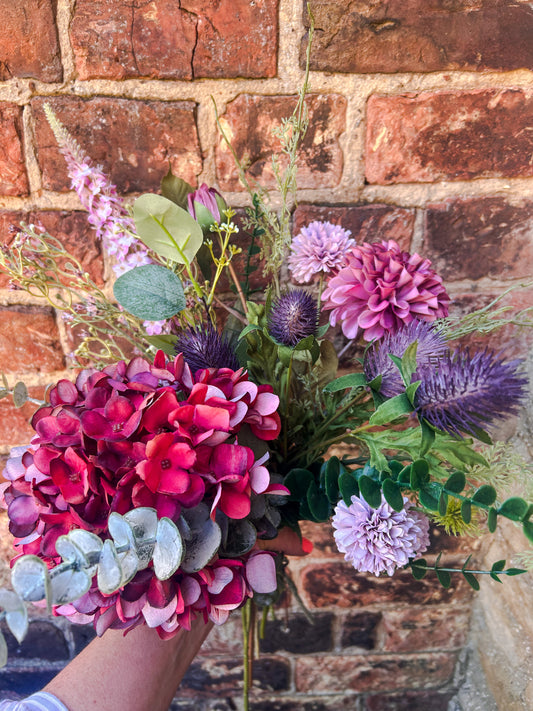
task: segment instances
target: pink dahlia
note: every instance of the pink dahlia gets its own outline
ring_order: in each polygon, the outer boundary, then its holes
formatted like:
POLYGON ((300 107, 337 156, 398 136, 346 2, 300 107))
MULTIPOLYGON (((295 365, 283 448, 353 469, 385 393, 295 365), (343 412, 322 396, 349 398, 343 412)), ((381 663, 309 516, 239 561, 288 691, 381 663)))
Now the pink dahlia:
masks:
POLYGON ((351 232, 329 222, 313 221, 308 226, 302 228, 300 232, 292 241, 291 250, 288 260, 289 269, 298 283, 305 283, 311 281, 316 274, 336 274, 340 268, 346 264, 346 254, 355 243, 355 239, 350 239, 351 232))
POLYGON ((345 558, 358 572, 370 572, 377 576, 386 571, 390 577, 397 568, 405 566, 410 560, 419 556, 429 545, 429 519, 411 507, 404 497, 404 509, 398 512, 391 508, 382 496, 382 504, 375 510, 362 498, 353 495, 349 507, 341 500, 337 505, 332 521, 336 543, 339 551, 345 554, 345 558))
POLYGON ((356 247, 348 254, 346 266, 330 279, 322 296, 325 310, 331 310, 330 323, 333 327, 339 321, 346 337, 351 339, 357 336, 359 329, 363 330, 365 340, 370 341, 382 337, 386 332, 394 333, 404 324, 408 324, 415 318, 430 322, 447 315, 450 299, 443 285, 442 280, 431 267, 431 262, 416 253, 412 255, 402 251, 396 242, 391 240, 372 244, 364 243, 356 247))

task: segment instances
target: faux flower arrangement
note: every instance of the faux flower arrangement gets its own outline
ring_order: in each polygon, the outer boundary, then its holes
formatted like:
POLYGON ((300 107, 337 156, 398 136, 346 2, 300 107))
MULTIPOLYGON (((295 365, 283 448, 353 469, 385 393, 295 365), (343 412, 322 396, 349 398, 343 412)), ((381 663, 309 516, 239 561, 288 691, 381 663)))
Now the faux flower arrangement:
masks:
MULTIPOLYGON (((248 236, 241 274, 236 274, 235 213, 216 190, 203 184, 197 190, 170 173, 162 180, 161 195, 143 195, 128 209, 103 171, 95 167, 48 108, 47 115, 69 168, 72 183, 105 250, 115 259, 114 301, 105 294, 54 238, 35 225, 24 225, 11 246, 1 248, 0 265, 16 286, 49 299, 81 339, 75 356, 84 367, 74 380, 55 383, 31 421, 36 433, 28 447, 14 449, 5 469, 2 493, 18 551, 12 570, 13 591, 0 591, 0 606, 11 630, 20 641, 28 628, 25 601, 45 601, 59 614, 81 623, 93 623, 98 633, 148 624, 165 639, 200 615, 221 625, 233 610, 251 602, 264 608, 274 602, 288 579, 284 556, 267 548, 283 527, 299 532, 299 521, 332 522, 337 546, 358 571, 389 575, 408 565, 417 579, 431 571, 448 588, 454 571, 420 557, 428 547, 430 521, 457 535, 495 529, 501 516, 517 522, 533 542, 533 505, 520 496, 502 497, 493 485, 503 470, 526 478, 530 471, 506 446, 492 444, 487 430, 494 422, 517 413, 528 385, 519 362, 487 349, 475 352, 456 344, 457 337, 477 330, 486 333, 511 321, 530 325, 530 308, 508 319, 504 308, 487 307, 461 320, 448 318, 449 295, 428 259, 402 251, 395 242, 361 243, 340 225, 312 221, 291 241, 290 220, 297 146, 305 130, 305 85, 293 115, 278 132, 288 163, 284 170, 275 164, 281 198, 280 212, 269 209, 267 196, 240 173, 252 201, 244 222, 248 236), (348 342, 366 346, 350 372, 340 376, 333 339, 338 325, 348 342), (252 290, 250 276, 261 265, 270 283, 264 294, 252 290), (280 270, 285 262, 299 288, 282 288, 280 270), (223 274, 233 282, 231 302, 220 288, 223 274), (327 454, 333 445, 350 446, 342 458, 327 454)), ((476 590, 483 572, 495 579, 526 572, 497 560, 487 572, 470 568, 467 561, 457 572, 476 590)), ((18 406, 28 399, 22 382, 10 389, 5 379, 2 396, 12 394, 18 406)))

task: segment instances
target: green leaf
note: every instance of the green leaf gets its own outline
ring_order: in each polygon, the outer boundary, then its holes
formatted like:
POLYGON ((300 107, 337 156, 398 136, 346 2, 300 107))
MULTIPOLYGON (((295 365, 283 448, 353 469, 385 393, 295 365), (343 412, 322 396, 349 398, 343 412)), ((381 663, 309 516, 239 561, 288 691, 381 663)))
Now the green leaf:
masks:
POLYGON ((312 347, 316 342, 314 335, 310 335, 300 340, 294 347, 294 350, 297 351, 311 350, 312 347))
POLYGON ((471 504, 470 500, 464 500, 461 505, 461 516, 464 522, 468 525, 471 521, 471 504))
POLYGON ((497 525, 497 512, 495 508, 491 507, 488 512, 487 525, 489 532, 493 533, 496 529, 497 525))
POLYGON ((421 434, 420 457, 423 457, 432 447, 436 437, 435 430, 428 425, 426 421, 422 418, 420 422, 421 430, 421 434))
POLYGON ((413 462, 411 466, 410 477, 410 488, 416 491, 424 485, 429 482, 429 466, 427 461, 423 459, 418 459, 413 462))
POLYGON ((383 480, 382 489, 383 495, 388 504, 396 511, 399 512, 403 510, 404 504, 400 486, 390 478, 383 480))
MULTIPOLYGON (((195 257, 196 261, 199 266, 203 276, 206 281, 211 281, 214 264, 210 249, 209 249, 208 245, 204 242, 201 246, 197 252, 195 257)), ((234 287, 233 283, 231 286, 234 287)))
POLYGON ((439 508, 439 501, 442 487, 435 483, 423 486, 420 490, 419 495, 421 504, 426 508, 430 510, 437 511, 439 508))
POLYGON ((405 394, 401 394, 387 400, 381 405, 377 409, 369 419, 369 425, 382 425, 392 422, 402 416, 411 413, 413 409, 413 407, 405 394))
POLYGON ((442 439, 440 436, 435 443, 433 449, 442 453, 450 464, 457 469, 461 469, 464 464, 471 466, 480 465, 488 467, 488 463, 482 455, 472 449, 468 442, 464 440, 460 440, 442 439))
POLYGON ((480 585, 476 577, 471 573, 470 572, 462 571, 462 573, 464 577, 468 583, 474 590, 479 591, 480 589, 480 585))
POLYGON ((449 572, 441 569, 436 568, 435 572, 440 583, 444 588, 448 589, 451 585, 451 576, 449 572))
POLYGON ((517 497, 511 497, 502 503, 498 510, 498 513, 514 521, 520 521, 524 519, 528 513, 529 509, 529 504, 524 499, 517 497))
POLYGON ((366 379, 363 373, 353 373, 345 375, 339 377, 327 384, 324 388, 324 392, 332 393, 349 388, 364 388, 367 384, 366 379))
POLYGON ((514 568, 510 568, 505 571, 506 575, 510 576, 514 576, 523 574, 527 572, 529 572, 528 571, 524 569, 514 568))
MULTIPOLYGON (((329 328, 329 323, 326 323, 318 328, 317 330, 317 334, 316 335, 317 339, 320 339, 324 337, 329 328)), ((258 251, 260 251, 259 249, 258 247, 258 251)))
POLYGON ((523 522, 523 529, 524 533, 530 542, 533 543, 533 522, 528 520, 523 522))
POLYGON ((24 406, 28 399, 28 391, 26 386, 23 382, 19 381, 15 385, 12 392, 13 401, 15 408, 20 408, 24 406))
POLYGON ((406 388, 405 394, 407 398, 412 405, 414 410, 414 400, 416 392, 421 384, 420 380, 409 384, 406 388))
POLYGON ((163 178, 161 181, 161 192, 163 196, 177 205, 181 208, 187 210, 188 204, 187 195, 195 190, 194 188, 186 181, 173 174, 169 166, 169 171, 163 178))
POLYGON ((444 485, 444 487, 448 492, 455 493, 459 493, 463 490, 466 485, 466 479, 465 474, 461 471, 455 471, 448 479, 444 485))
POLYGON ((161 334, 163 335, 151 336, 144 336, 145 340, 158 350, 162 350, 166 355, 172 356, 176 356, 175 345, 177 340, 177 336, 169 334, 161 334))
POLYGON ((307 493, 307 502, 310 510, 314 518, 317 522, 325 522, 330 518, 331 508, 329 500, 325 494, 321 492, 315 482, 313 481, 309 487, 307 493))
POLYGON ((190 264, 203 243, 203 234, 200 226, 187 211, 181 208, 163 196, 151 194, 144 194, 134 202, 134 217, 137 233, 144 244, 160 256, 182 264, 190 264))
POLYGON ((301 468, 294 468, 286 476, 283 483, 288 488, 291 493, 289 499, 293 501, 303 501, 306 497, 308 488, 314 480, 314 476, 309 470, 301 468))
POLYGON ((491 506, 495 501, 497 497, 497 493, 493 486, 489 485, 483 485, 478 488, 472 497, 472 502, 491 506))
POLYGON ((491 568, 491 572, 499 572, 503 570, 504 570, 506 562, 505 559, 494 562, 491 568))
POLYGON ((348 506, 350 505, 352 496, 359 496, 360 492, 357 480, 352 472, 345 472, 339 476, 339 488, 340 494, 345 504, 348 506))
POLYGON ((369 505, 370 506, 375 509, 379 507, 382 501, 381 494, 381 487, 377 481, 363 474, 358 479, 359 488, 362 496, 369 505))
POLYGON ((418 341, 415 341, 410 344, 404 353, 401 360, 400 371, 405 385, 408 386, 410 385, 413 373, 416 371, 417 365, 417 355, 418 341))
POLYGON ((410 565, 413 577, 417 580, 420 580, 424 578, 426 574, 428 569, 427 567, 427 563, 425 559, 421 558, 413 561, 411 561, 410 565))
POLYGON ((343 472, 345 467, 341 467, 340 463, 337 457, 331 457, 324 465, 324 487, 328 498, 330 502, 335 504, 339 499, 339 478, 342 470, 343 472))
POLYGON ((438 509, 439 513, 441 516, 445 516, 447 512, 448 502, 448 496, 445 491, 441 491, 441 493, 438 502, 438 509))
POLYGON ((185 308, 186 302, 181 281, 177 275, 160 265, 151 264, 133 268, 117 279, 114 285, 114 294, 116 299, 125 309, 138 318, 145 320, 160 320, 170 318, 185 308))

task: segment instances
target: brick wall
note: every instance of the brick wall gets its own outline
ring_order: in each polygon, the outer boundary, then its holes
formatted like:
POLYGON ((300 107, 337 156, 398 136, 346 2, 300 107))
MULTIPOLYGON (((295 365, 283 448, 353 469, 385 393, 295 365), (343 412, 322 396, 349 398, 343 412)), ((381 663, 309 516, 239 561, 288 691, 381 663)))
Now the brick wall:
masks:
MULTIPOLYGON (((431 258, 447 283, 457 312, 484 304, 510 284, 526 279, 533 272, 532 201, 533 171, 533 8, 524 0, 410 0, 368 1, 312 0, 317 27, 311 62, 310 128, 300 155, 298 206, 293 217, 294 231, 311 219, 332 219, 351 229, 358 240, 392 239, 431 258)), ((306 39, 306 20, 301 0, 145 0, 105 2, 94 0, 0 0, 0 239, 8 244, 18 221, 40 222, 69 245, 97 281, 110 274, 74 194, 70 192, 65 168, 42 113, 45 100, 93 158, 103 164, 124 196, 155 189, 168 167, 195 185, 202 181, 219 186, 235 208, 247 204, 228 153, 216 131, 212 95, 238 154, 246 154, 250 174, 268 186, 273 181, 267 155, 276 147, 269 129, 291 110, 302 79, 306 39)), ((445 710, 455 688, 454 665, 465 641, 472 596, 459 584, 453 596, 430 582, 415 586, 409 575, 376 581, 348 570, 325 531, 315 529, 316 555, 294 565, 295 578, 316 623, 311 627, 295 606, 268 625, 269 634, 256 668, 254 709, 322 711, 343 708, 358 711, 445 710)), ((70 340, 56 314, 41 302, 7 289, 5 280, 0 283, 0 368, 12 379, 22 377, 36 395, 65 372, 70 340)), ((480 648, 484 668, 502 710, 533 707, 532 668, 526 664, 528 629, 523 627, 524 644, 514 642, 523 624, 517 611, 533 603, 529 580, 480 595, 480 648)), ((187 677, 177 709, 236 709, 240 679, 238 619, 213 635, 187 677)), ((72 631, 37 619, 32 638, 0 675, 0 688, 15 697, 62 665, 82 644, 72 631)), ((28 412, 0 401, 0 455, 29 438, 28 412)), ((524 353, 529 343, 527 335, 503 336, 513 353, 524 353)), ((531 290, 513 297, 518 307, 531 304, 531 290)), ((508 555, 510 534, 497 539, 499 550, 508 555)), ((447 555, 454 560, 461 554, 450 540, 447 555)), ((532 433, 525 419, 522 429, 524 443, 532 433)))

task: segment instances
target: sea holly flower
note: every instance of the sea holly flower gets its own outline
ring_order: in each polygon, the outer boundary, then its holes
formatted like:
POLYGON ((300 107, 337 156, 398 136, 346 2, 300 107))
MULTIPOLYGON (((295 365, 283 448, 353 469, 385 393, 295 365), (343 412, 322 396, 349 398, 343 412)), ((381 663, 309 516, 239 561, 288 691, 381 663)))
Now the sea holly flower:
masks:
POLYGON ((341 500, 336 507, 332 520, 335 540, 339 551, 345 554, 345 558, 358 572, 370 572, 377 576, 385 572, 391 577, 396 569, 407 565, 410 559, 417 557, 429 547, 429 521, 427 517, 412 508, 405 497, 403 511, 397 512, 386 502, 383 496, 381 505, 374 510, 362 497, 352 496, 349 507, 341 500))
POLYGON ((351 232, 329 222, 313 221, 307 227, 303 227, 298 235, 292 240, 291 249, 288 259, 288 266, 295 281, 299 283, 308 283, 316 276, 322 276, 326 274, 335 274, 345 265, 347 252, 355 245, 355 240, 350 238, 351 232))
POLYGON ((394 333, 404 324, 408 324, 415 318, 430 322, 447 315, 449 300, 441 279, 431 267, 431 262, 415 253, 411 255, 402 251, 396 242, 391 240, 370 244, 364 243, 352 249, 347 256, 347 265, 328 281, 327 287, 323 293, 324 309, 331 310, 330 323, 333 327, 339 322, 346 337, 353 340, 361 330, 366 341, 381 338, 387 332, 394 333))
MULTIPOLYGON (((363 367, 366 380, 370 382, 381 375, 380 393, 389 398, 402 393, 405 387, 398 367, 389 356, 389 354, 402 358, 410 345, 417 341, 416 359, 418 368, 425 367, 437 367, 440 360, 448 351, 447 343, 444 337, 435 329, 433 325, 423 321, 414 320, 394 333, 386 333, 382 339, 374 343, 365 351, 363 367)), ((415 374, 413 380, 418 379, 415 374)))
POLYGON ((191 328, 179 335, 175 345, 175 351, 182 354, 194 374, 199 369, 213 368, 229 368, 235 371, 239 369, 239 363, 235 351, 227 337, 219 334, 212 324, 206 324, 195 328, 191 328))
POLYGON ((311 295, 300 289, 294 289, 282 293, 279 298, 273 301, 268 318, 268 330, 270 334, 278 343, 288 346, 294 346, 305 337, 316 334, 318 323, 318 313, 315 301, 311 295))
POLYGON ((188 210, 190 214, 200 225, 205 232, 209 232, 211 226, 216 223, 221 224, 223 213, 227 210, 227 206, 222 196, 216 189, 208 187, 204 182, 198 189, 188 194, 188 210))
POLYGON ((418 414, 439 430, 461 438, 463 434, 476 436, 479 430, 494 421, 517 413, 521 402, 526 396, 527 378, 519 370, 522 362, 518 360, 507 361, 502 357, 487 349, 470 354, 469 349, 460 349, 441 358, 437 367, 427 365, 420 369, 417 376, 421 383, 415 395, 415 406, 418 414))

